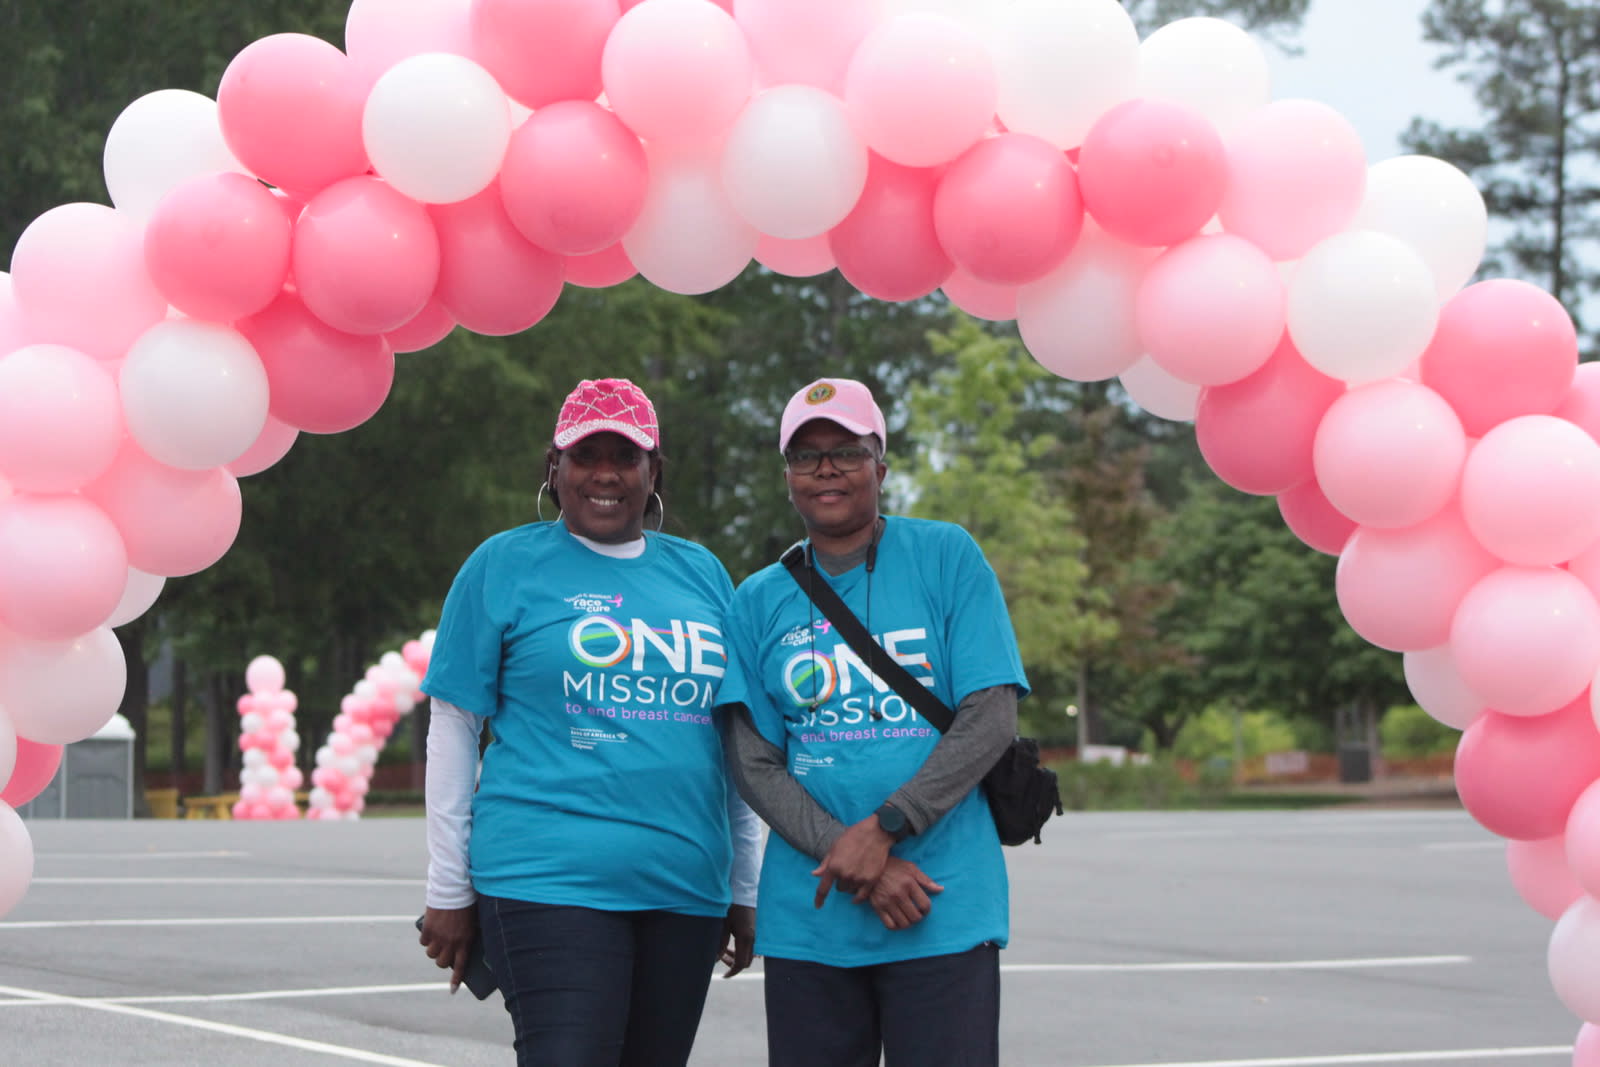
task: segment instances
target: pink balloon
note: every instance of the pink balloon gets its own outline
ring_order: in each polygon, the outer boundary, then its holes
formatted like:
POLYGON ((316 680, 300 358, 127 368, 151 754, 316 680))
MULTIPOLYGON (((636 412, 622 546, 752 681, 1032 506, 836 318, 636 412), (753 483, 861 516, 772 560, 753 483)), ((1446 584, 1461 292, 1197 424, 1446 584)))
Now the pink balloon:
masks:
POLYGON ((990 321, 1008 321, 1017 318, 1018 288, 1014 286, 981 281, 959 267, 940 287, 951 304, 970 315, 990 321))
POLYGON ((169 303, 191 317, 227 323, 266 308, 283 286, 289 270, 292 222, 286 203, 259 182, 238 172, 200 175, 177 186, 162 199, 146 225, 144 244, 145 264, 154 283, 169 303))
POLYGON ((616 0, 476 0, 471 4, 470 25, 473 58, 492 74, 508 94, 529 108, 537 109, 561 101, 594 100, 601 91, 601 55, 621 13, 616 0))
POLYGON ((639 216, 645 200, 649 176, 646 155, 637 137, 610 111, 589 100, 574 100, 550 105, 536 112, 514 132, 500 173, 500 190, 509 218, 526 239, 549 251, 568 256, 595 253, 618 243, 639 216))
POLYGON ((1528 842, 1563 834, 1568 817, 1579 796, 1600 776, 1600 738, 1584 698, 1557 711, 1534 717, 1506 716, 1490 710, 1464 732, 1458 746, 1454 766, 1455 787, 1466 809, 1485 829, 1504 837, 1528 842))
POLYGON ((1353 521, 1333 507, 1313 478, 1277 496, 1279 511, 1290 531, 1307 546, 1328 555, 1339 556, 1358 527, 1353 521))
POLYGON ((394 356, 382 336, 360 336, 336 330, 311 314, 295 294, 286 292, 267 309, 238 323, 238 328, 259 353, 271 386, 271 415, 290 426, 313 433, 337 433, 356 427, 376 413, 387 398, 394 377, 394 356))
POLYGON ((428 302, 438 281, 440 255, 438 238, 426 209, 374 176, 348 178, 325 189, 309 201, 295 226, 292 266, 300 298, 313 314, 335 329, 354 334, 377 334, 400 328, 418 314, 428 302))
POLYGON ((0 272, 0 355, 4 355, 35 342, 34 338, 23 322, 21 311, 17 306, 9 274, 0 272))
POLYGON ((832 252, 829 235, 823 234, 815 237, 791 240, 762 235, 758 243, 755 258, 760 264, 775 273, 792 277, 812 277, 834 269, 837 265, 832 252))
POLYGON ((605 288, 617 285, 635 276, 637 272, 621 243, 619 242, 600 251, 585 255, 564 257, 564 269, 567 282, 583 288, 605 288))
POLYGON ((1317 480, 1331 504, 1363 526, 1389 528, 1412 526, 1436 513, 1455 497, 1467 451, 1467 441, 1455 413, 1440 396, 1425 386, 1399 378, 1356 387, 1333 401, 1316 431, 1313 459, 1317 480))
POLYGON ((1344 384, 1317 371, 1302 358, 1286 335, 1265 365, 1237 382, 1205 388, 1201 394, 1195 423, 1197 444, 1208 464, 1224 482, 1244 492, 1266 495, 1282 493, 1313 478, 1313 446, 1319 424, 1330 405, 1345 392, 1344 384))
POLYGON ((269 415, 262 430, 255 443, 238 458, 225 466, 226 471, 237 479, 259 473, 273 466, 286 455, 298 437, 299 430, 269 415))
POLYGON ((624 13, 606 39, 600 67, 605 93, 617 115, 639 138, 664 144, 708 141, 729 127, 749 99, 754 85, 754 70, 747 43, 729 13, 703 0, 655 0, 624 13))
POLYGON ((1460 678, 1492 709, 1511 715, 1540 716, 1573 700, 1587 688, 1600 666, 1600 605, 1580 579, 1557 567, 1503 567, 1481 578, 1463 598, 1452 623, 1450 644, 1460 678))
POLYGON ((455 320, 436 297, 430 297, 423 309, 401 326, 383 334, 395 353, 408 353, 422 351, 442 341, 456 326, 455 320))
POLYGON ((530 243, 517 231, 506 212, 497 184, 479 194, 463 202, 433 206, 430 210, 440 237, 441 261, 437 297, 460 325, 475 333, 497 336, 519 333, 540 321, 554 306, 563 284, 563 266, 561 258, 530 243))
POLYGON ((938 178, 936 171, 906 167, 874 154, 870 160, 867 184, 853 212, 829 233, 829 247, 843 275, 863 293, 884 301, 901 301, 922 298, 940 286, 955 268, 938 240, 934 220, 934 201, 938 178))
POLYGON ((64 745, 37 743, 19 736, 16 740, 16 762, 9 779, 0 790, 0 803, 18 808, 36 798, 49 784, 57 772, 64 752, 64 745))
POLYGON ((109 628, 99 627, 63 641, 34 641, 15 638, 0 646, 0 702, 4 703, 18 736, 42 744, 69 744, 92 736, 107 724, 116 713, 126 689, 126 661, 118 638, 109 628))
POLYGON ((1556 417, 1564 419, 1580 427, 1593 438, 1600 442, 1600 363, 1580 363, 1575 371, 1570 389, 1553 413, 1556 417))
POLYGON ((102 363, 73 349, 52 345, 31 345, 0 357, 0 471, 16 491, 48 493, 74 491, 101 473, 113 460, 125 429, 116 381, 102 363))
POLYGON ((1575 1040, 1572 1067, 1600 1067, 1600 1024, 1589 1022, 1582 1026, 1575 1040))
POLYGON ((737 4, 725 2, 722 6, 733 11, 767 85, 806 84, 817 86, 839 95, 851 56, 872 27, 878 14, 873 5, 854 0, 738 0, 737 4))
MULTIPOLYGON (((1559 857, 1562 871, 1567 873, 1571 891, 1565 903, 1569 905, 1578 895, 1585 893, 1592 897, 1600 897, 1600 781, 1585 788, 1570 811, 1563 836, 1554 840, 1554 845, 1560 849, 1559 857)), ((1561 908, 1550 918, 1558 918, 1561 908)))
POLYGON ((998 101, 998 81, 991 56, 981 40, 958 21, 935 14, 915 12, 888 19, 868 34, 855 51, 845 78, 844 97, 856 130, 874 153, 907 167, 925 167, 948 162, 978 142, 990 127, 998 101))
POLYGON ((1257 245, 1275 261, 1299 258, 1318 242, 1346 228, 1361 207, 1366 181, 1366 161, 1360 137, 1349 121, 1332 108, 1315 100, 1277 100, 1241 119, 1226 139, 1229 178, 1218 212, 1224 229, 1257 245))
POLYGON ((49 210, 29 224, 18 240, 12 256, 11 285, 26 333, 36 341, 65 345, 100 359, 119 359, 138 336, 165 316, 167 305, 145 268, 141 225, 108 207, 96 204, 74 203, 49 210))
POLYGON ((19 493, 0 503, 0 623, 24 637, 45 641, 62 640, 90 631, 106 622, 118 605, 128 581, 129 556, 112 520, 91 502, 77 496, 37 496, 19 493))
POLYGON ((1227 159, 1221 137, 1202 114, 1166 100, 1140 99, 1124 102, 1104 113, 1090 130, 1081 147, 1078 172, 1085 209, 1106 231, 1131 244, 1150 247, 1175 245, 1198 233, 1218 210, 1228 177, 1227 159))
POLYGON ((1463 513, 1476 538, 1488 549, 1509 562, 1528 565, 1565 563, 1600 541, 1600 445, 1578 426, 1554 416, 1530 415, 1509 419, 1489 431, 1472 449, 1462 473, 1461 494, 1463 513))
POLYGON ((1550 919, 1556 920, 1583 894, 1567 862, 1563 835, 1528 841, 1511 840, 1507 843, 1506 860, 1511 882, 1519 895, 1532 909, 1550 919))
POLYGON ((369 82, 337 47, 310 35, 287 33, 260 38, 237 53, 224 72, 217 93, 218 115, 225 143, 239 161, 256 176, 304 201, 334 181, 364 173, 369 167, 360 126, 369 82))
POLYGON ((1016 286, 1043 277, 1061 264, 1076 243, 1082 230, 1083 214, 1076 177, 1064 154, 1046 141, 1030 135, 1007 133, 977 143, 950 166, 938 184, 934 207, 938 239, 957 265, 981 281, 1016 286))
POLYGON ((369 85, 400 60, 424 53, 447 53, 470 57, 473 53, 468 16, 471 0, 353 0, 346 19, 344 50, 369 85))
POLYGON ((1578 361, 1576 332, 1569 315, 1553 296, 1524 281, 1496 279, 1467 286, 1442 307, 1438 325, 1422 360, 1422 381, 1443 395, 1457 411, 1468 434, 1478 438, 1500 422, 1519 415, 1551 413, 1563 402, 1572 386, 1578 361))
POLYGON ((1336 592, 1340 608, 1352 628, 1368 642, 1393 651, 1418 651, 1440 646, 1450 639, 1452 622, 1467 591, 1496 567, 1497 561, 1472 538, 1457 508, 1451 506, 1415 526, 1398 529, 1359 527, 1342 550, 1336 574, 1336 592))
POLYGON ((175 577, 196 573, 212 565, 225 554, 237 536, 242 516, 242 502, 237 480, 220 467, 209 470, 180 470, 155 462, 129 439, 105 474, 84 489, 84 495, 101 506, 123 536, 129 565, 152 575, 175 577))
POLYGON ((286 674, 282 663, 274 657, 266 655, 258 655, 251 660, 247 666, 245 674, 246 684, 251 694, 259 697, 265 694, 273 694, 282 690, 286 681, 286 674))
POLYGON ((1219 234, 1196 237, 1166 251, 1147 269, 1135 299, 1138 335, 1149 356, 1172 376, 1197 385, 1217 385, 1240 380, 1257 370, 1269 359, 1282 337, 1285 324, 1284 284, 1272 262, 1259 248, 1239 237, 1219 234))

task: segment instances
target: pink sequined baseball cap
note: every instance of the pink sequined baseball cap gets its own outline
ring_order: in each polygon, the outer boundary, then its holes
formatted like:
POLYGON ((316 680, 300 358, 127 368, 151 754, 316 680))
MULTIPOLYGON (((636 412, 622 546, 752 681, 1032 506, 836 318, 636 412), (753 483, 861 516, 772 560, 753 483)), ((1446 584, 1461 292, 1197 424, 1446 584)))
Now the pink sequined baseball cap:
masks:
POLYGON ((788 403, 781 418, 779 452, 786 450, 793 435, 806 423, 814 419, 829 420, 858 435, 875 434, 883 448, 887 445, 886 424, 884 416, 867 386, 858 381, 844 378, 821 378, 799 390, 788 403))
POLYGON ((560 410, 554 436, 555 447, 564 450, 585 437, 602 432, 616 432, 648 451, 656 450, 659 444, 659 431, 656 413, 650 400, 640 388, 627 379, 582 380, 567 396, 560 410))

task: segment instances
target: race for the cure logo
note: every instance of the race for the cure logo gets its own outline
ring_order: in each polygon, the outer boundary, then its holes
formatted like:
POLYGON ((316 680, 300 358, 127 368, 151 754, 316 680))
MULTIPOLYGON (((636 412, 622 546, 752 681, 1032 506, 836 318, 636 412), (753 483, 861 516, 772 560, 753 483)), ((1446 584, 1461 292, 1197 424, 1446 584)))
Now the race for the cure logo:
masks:
POLYGON ((815 406, 826 402, 836 396, 836 390, 834 386, 825 382, 819 382, 806 393, 806 404, 815 406))
POLYGON ((564 601, 576 610, 589 613, 608 612, 615 608, 619 610, 623 603, 623 597, 619 594, 612 595, 585 593, 564 598, 564 601))

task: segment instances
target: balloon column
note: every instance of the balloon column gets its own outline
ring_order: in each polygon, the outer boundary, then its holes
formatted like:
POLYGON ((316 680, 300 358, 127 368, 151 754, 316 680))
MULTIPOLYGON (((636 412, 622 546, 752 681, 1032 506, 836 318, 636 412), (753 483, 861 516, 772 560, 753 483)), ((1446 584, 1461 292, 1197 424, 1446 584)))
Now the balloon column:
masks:
POLYGON ((303 774, 294 762, 301 741, 295 729, 296 694, 284 688, 286 671, 278 660, 266 655, 254 657, 246 669, 248 693, 238 699, 238 710, 241 717, 239 745, 242 755, 240 799, 233 805, 232 814, 235 819, 296 819, 301 816, 293 794, 303 783, 303 774))
MULTIPOLYGON (((1578 370, 1574 325, 1552 296, 1517 280, 1472 280, 1486 241, 1485 204, 1466 176, 1438 160, 1406 156, 1369 165, 1350 122, 1315 100, 1272 99, 1262 49, 1244 32, 1218 19, 1181 19, 1142 39, 1116 0, 354 0, 343 48, 295 33, 254 41, 228 63, 215 101, 178 88, 136 99, 108 131, 104 167, 112 208, 79 202, 45 212, 20 237, 0 303, 0 703, 20 739, 54 745, 91 735, 114 712, 124 679, 121 653, 108 629, 135 583, 200 571, 227 550, 241 522, 237 477, 270 467, 300 432, 331 433, 358 426, 384 403, 399 353, 426 347, 454 328, 508 335, 536 324, 569 284, 605 287, 636 274, 674 293, 707 293, 757 263, 799 277, 835 268, 866 295, 893 301, 943 294, 977 316, 1016 320, 1027 349, 1053 373, 1085 381, 1117 377, 1135 402, 1166 418, 1194 419, 1202 454, 1230 486, 1276 497, 1287 525, 1312 548, 1338 555, 1338 602, 1358 634, 1404 656, 1419 702, 1463 731, 1457 781, 1471 814, 1511 841, 1514 879, 1551 912, 1579 888, 1550 940, 1556 992, 1584 1020, 1600 1024, 1600 838, 1591 791, 1600 771, 1591 684, 1600 661, 1600 378, 1578 370)), ((359 799, 360 727, 378 694, 362 723, 348 716, 330 797, 359 799)), ((0 833, 0 870, 21 870, 26 834, 0 833)))
POLYGON ((418 687, 426 671, 434 635, 431 630, 404 644, 402 651, 387 651, 343 699, 328 741, 318 750, 306 817, 312 819, 357 819, 364 808, 377 758, 401 718, 410 712, 422 695, 418 687))

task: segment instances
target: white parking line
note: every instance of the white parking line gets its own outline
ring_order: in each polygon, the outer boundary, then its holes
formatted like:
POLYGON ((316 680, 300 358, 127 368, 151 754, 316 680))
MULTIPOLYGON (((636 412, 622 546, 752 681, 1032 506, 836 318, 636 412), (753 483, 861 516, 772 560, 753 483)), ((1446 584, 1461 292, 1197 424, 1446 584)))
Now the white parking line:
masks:
POLYGON ((1014 973, 1037 972, 1093 973, 1098 972, 1200 972, 1233 971, 1332 970, 1458 965, 1470 963, 1473 957, 1462 955, 1435 955, 1428 956, 1266 961, 1183 961, 1159 963, 1095 964, 1019 964, 1003 965, 1001 971, 1014 973))
POLYGON ((1422 848, 1428 851, 1458 851, 1481 850, 1504 850, 1507 843, 1503 840, 1490 840, 1488 841, 1454 842, 1443 842, 1424 844, 1422 848))
POLYGON ((1532 1046, 1516 1048, 1447 1050, 1411 1052, 1263 1058, 1106 1065, 1098 1067, 1335 1067, 1341 1065, 1393 1064, 1428 1062, 1447 1062, 1514 1058, 1519 1059, 1571 1055, 1573 1046, 1532 1046))
POLYGON ((425 879, 417 878, 323 877, 288 878, 272 877, 149 877, 110 876, 106 877, 35 877, 31 883, 49 885, 139 885, 146 884, 155 886, 184 885, 371 886, 398 886, 413 887, 425 885, 425 879))
POLYGON ((178 927, 331 924, 415 922, 415 914, 382 916, 292 916, 270 917, 214 918, 93 919, 75 920, 47 920, 0 922, 0 931, 108 927, 178 927))
POLYGON ((54 859, 106 859, 129 860, 156 859, 229 858, 249 857, 252 853, 235 850, 205 850, 207 851, 123 852, 39 852, 35 854, 35 860, 54 859))
POLYGON ((180 994, 137 996, 88 997, 57 1000, 18 999, 0 1000, 0 1008, 37 1007, 84 1003, 144 1005, 153 1004, 190 1004, 236 1002, 254 1002, 287 999, 427 992, 445 993, 448 988, 446 977, 426 983, 272 990, 241 993, 215 994, 180 994))
POLYGON ((271 1044, 363 1062, 399 1067, 442 1067, 432 1063, 377 1053, 228 1024, 198 1019, 111 1002, 65 997, 14 987, 0 986, 0 995, 4 995, 161 1022, 271 1044))

